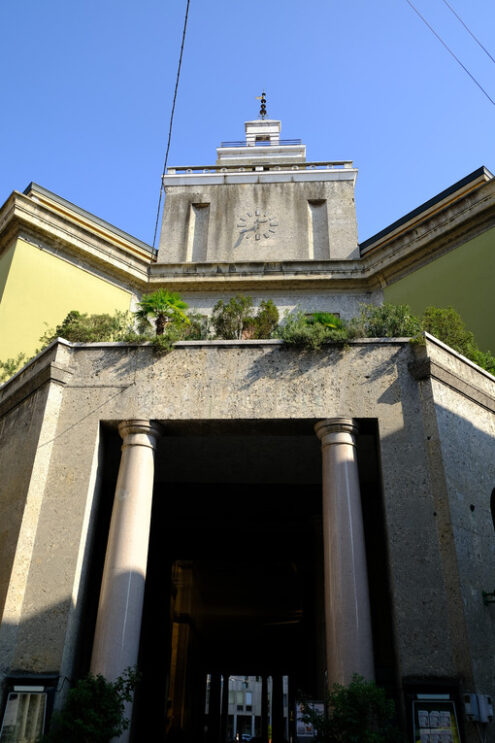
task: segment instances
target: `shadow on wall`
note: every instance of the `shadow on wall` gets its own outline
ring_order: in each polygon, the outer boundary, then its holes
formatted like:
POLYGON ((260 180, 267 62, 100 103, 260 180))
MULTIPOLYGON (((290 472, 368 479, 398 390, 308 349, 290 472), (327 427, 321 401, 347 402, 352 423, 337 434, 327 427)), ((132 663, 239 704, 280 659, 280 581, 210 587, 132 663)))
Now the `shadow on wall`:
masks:
MULTIPOLYGON (((420 382, 419 397, 402 393, 404 427, 380 438, 385 517, 399 674, 413 677, 451 677, 463 682, 465 690, 492 694, 495 689, 495 670, 486 651, 486 639, 495 633, 495 610, 483 605, 482 590, 491 590, 495 571, 495 541, 489 501, 495 481, 495 439, 486 424, 488 412, 478 408, 479 421, 473 413, 463 412, 461 395, 454 394, 452 409, 434 402, 431 393, 431 380, 420 382), (485 431, 480 425, 485 419, 485 431)), ((410 384, 411 380, 398 378, 401 384, 410 384)))
MULTIPOLYGON (((30 738, 22 726, 24 712, 32 718, 35 708, 47 714, 45 732, 48 728, 53 707, 60 708, 64 703, 67 693, 77 680, 88 673, 94 632, 94 618, 91 612, 83 611, 87 606, 77 613, 81 617, 78 628, 70 627, 76 608, 70 598, 64 601, 58 602, 24 620, 18 626, 4 621, 0 629, 0 647, 9 648, 10 664, 3 663, 0 690, 0 727, 9 697, 15 686, 18 693, 22 694, 20 687, 27 686, 26 694, 42 694, 42 700, 37 696, 33 699, 19 699, 17 720, 18 736, 23 729, 25 743, 36 743, 34 722, 31 726, 34 737, 30 738)), ((133 613, 141 618, 142 606, 132 607, 132 602, 127 601, 129 583, 137 588, 138 593, 144 593, 144 576, 131 571, 114 579, 112 595, 122 598, 121 627, 115 622, 110 625, 110 631, 106 639, 111 652, 118 654, 126 649, 125 637, 120 633, 124 641, 119 648, 119 630, 129 622, 133 613)), ((105 709, 95 712, 93 701, 87 715, 105 715, 105 709)), ((98 597, 100 586, 91 584, 88 592, 98 597)), ((10 705, 8 718, 13 725, 16 713, 10 705)), ((111 613, 111 607, 103 604, 101 611, 111 613)), ((78 714, 84 719, 85 707, 79 707, 78 714)))

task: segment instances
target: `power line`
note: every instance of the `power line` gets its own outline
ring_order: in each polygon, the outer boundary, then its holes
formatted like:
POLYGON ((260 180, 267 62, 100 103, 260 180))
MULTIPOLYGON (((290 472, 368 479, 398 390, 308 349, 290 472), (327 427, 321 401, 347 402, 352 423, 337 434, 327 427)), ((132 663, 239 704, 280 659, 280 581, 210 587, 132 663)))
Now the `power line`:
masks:
POLYGON ((472 80, 480 89, 494 106, 495 102, 483 87, 466 67, 450 48, 446 43, 418 10, 410 0, 405 0, 409 5, 425 24, 435 36, 462 68, 472 80))
MULTIPOLYGON (((171 141, 174 115, 180 75, 184 48, 189 10, 190 0, 187 0, 182 39, 179 58, 176 81, 170 119, 167 147, 162 172, 163 175, 165 173, 166 169, 171 141)), ((153 244, 153 248, 155 248, 156 239, 163 191, 163 178, 161 178, 161 185, 154 233, 153 244)))
POLYGON ((451 5, 446 0, 442 0, 444 3, 455 16, 463 26, 466 30, 476 42, 487 55, 493 63, 495 63, 495 59, 476 36, 462 19, 451 5))

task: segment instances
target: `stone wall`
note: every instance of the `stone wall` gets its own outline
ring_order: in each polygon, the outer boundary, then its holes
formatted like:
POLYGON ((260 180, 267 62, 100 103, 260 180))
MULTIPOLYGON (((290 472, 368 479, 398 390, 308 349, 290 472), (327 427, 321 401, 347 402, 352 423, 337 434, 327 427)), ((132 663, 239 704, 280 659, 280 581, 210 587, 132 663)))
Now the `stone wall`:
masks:
MULTIPOLYGON (((158 358, 151 347, 104 344, 73 346, 56 344, 35 361, 35 369, 4 386, 0 403, 7 407, 25 383, 25 399, 9 412, 2 490, 6 510, 16 512, 17 502, 12 494, 19 483, 19 499, 24 499, 31 465, 43 468, 43 476, 37 480, 38 514, 30 532, 33 539, 16 640, 11 634, 10 666, 34 671, 63 669, 70 676, 91 533, 92 511, 99 485, 99 433, 101 424, 136 418, 158 420, 165 426, 177 421, 238 421, 241 426, 252 421, 306 421, 309 426, 320 419, 340 416, 377 420, 388 555, 388 566, 395 642, 399 676, 462 677, 478 686, 477 691, 494 693, 491 663, 484 636, 493 634, 493 610, 482 605, 480 589, 492 590, 495 560, 488 498, 495 483, 493 412, 487 408, 495 396, 493 378, 429 339, 420 366, 407 339, 354 341, 345 350, 333 347, 310 353, 290 348, 277 341, 218 341, 181 343, 169 354, 158 358), (466 395, 466 389, 479 389, 480 401, 466 395), (39 404, 53 393, 53 408, 39 404), (49 426, 54 429, 41 440, 38 432, 49 426), (451 377, 440 379, 440 368, 448 369, 451 377), (51 382, 40 373, 46 368, 52 371, 51 382)), ((11 553, 20 516, 9 521, 9 548, 11 553)), ((16 578, 14 570, 9 591, 14 591, 16 578)), ((19 545, 16 559, 25 559, 19 545)))
POLYGON ((253 183, 252 174, 218 175, 216 185, 210 185, 206 176, 183 176, 184 185, 167 186, 167 191, 157 263, 220 262, 314 260, 345 260, 359 258, 354 198, 354 172, 311 171, 313 180, 308 182, 296 182, 296 175, 269 173, 260 174, 253 183), (328 178, 320 181, 318 176, 328 178))

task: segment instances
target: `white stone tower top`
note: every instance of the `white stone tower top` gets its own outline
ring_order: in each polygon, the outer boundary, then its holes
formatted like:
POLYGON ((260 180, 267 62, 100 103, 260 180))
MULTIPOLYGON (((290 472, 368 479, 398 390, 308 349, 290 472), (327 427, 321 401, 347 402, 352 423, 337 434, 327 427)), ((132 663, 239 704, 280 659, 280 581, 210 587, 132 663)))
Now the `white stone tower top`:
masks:
POLYGON ((217 150, 217 166, 229 166, 256 165, 265 166, 269 163, 273 166, 284 164, 291 164, 302 163, 306 161, 306 148, 299 139, 284 140, 280 138, 281 126, 281 120, 263 119, 245 121, 245 141, 229 142, 223 142, 217 150))
POLYGON ((299 140, 281 139, 281 121, 266 118, 266 99, 262 99, 260 118, 245 122, 245 141, 225 142, 217 149, 217 160, 215 166, 169 167, 163 179, 166 195, 158 257, 158 264, 188 265, 193 264, 232 265, 301 261, 313 262, 355 260, 359 255, 354 197, 354 186, 357 173, 350 161, 306 162, 306 146, 299 140))

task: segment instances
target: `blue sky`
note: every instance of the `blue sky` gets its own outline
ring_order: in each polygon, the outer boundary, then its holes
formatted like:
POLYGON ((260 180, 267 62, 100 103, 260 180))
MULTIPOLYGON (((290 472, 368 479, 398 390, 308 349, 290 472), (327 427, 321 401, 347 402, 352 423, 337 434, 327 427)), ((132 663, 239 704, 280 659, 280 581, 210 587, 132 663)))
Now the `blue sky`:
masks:
MULTIPOLYGON (((267 90, 269 116, 282 119, 283 137, 302 137, 310 160, 352 159, 359 172, 356 195, 360 241, 364 240, 483 164, 494 172, 495 108, 441 45, 404 0, 249 0, 192 0, 176 112, 169 165, 213 165, 219 141, 243 138, 243 122, 258 115, 257 95, 267 90)), ((23 190, 32 180, 147 242, 152 242, 186 0, 4 0, 0 3, 2 92, 0 123, 0 203, 15 189, 23 190)), ((495 67, 441 0, 413 1, 494 100, 495 67)), ((490 0, 448 0, 495 58, 495 4, 490 0)))

